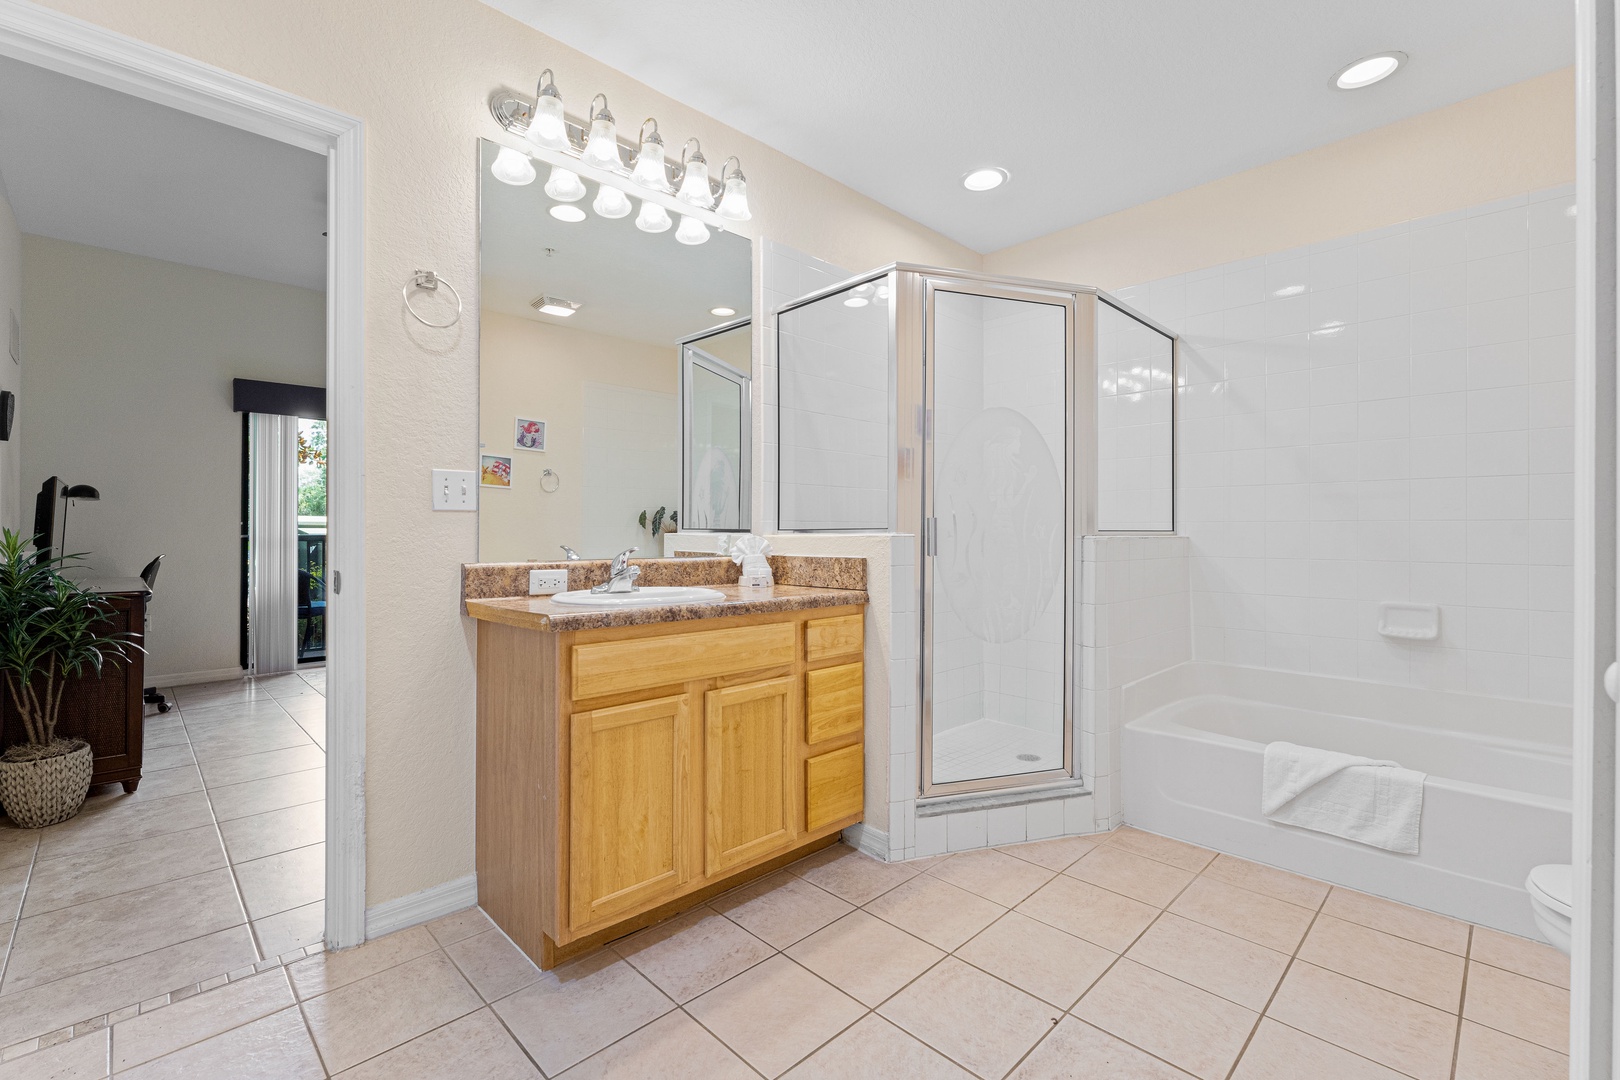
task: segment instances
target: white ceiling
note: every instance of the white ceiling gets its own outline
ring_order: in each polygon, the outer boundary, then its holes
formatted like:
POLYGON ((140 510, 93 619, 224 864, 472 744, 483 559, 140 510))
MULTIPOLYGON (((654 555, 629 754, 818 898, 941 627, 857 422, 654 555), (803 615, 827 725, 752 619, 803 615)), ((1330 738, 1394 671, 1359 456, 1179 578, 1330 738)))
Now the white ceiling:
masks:
MULTIPOLYGON (((976 250, 991 251, 1556 69, 1574 62, 1573 5, 1564 0, 842 0, 776 4, 755 0, 485 0, 493 6, 976 250), (1358 57, 1392 48, 1410 53, 1410 65, 1385 82, 1354 93, 1331 88, 1331 75, 1358 57), (963 173, 986 164, 1006 167, 1013 179, 995 192, 970 194, 959 186, 963 173)), ((561 84, 570 114, 581 114, 597 87, 561 84)), ((643 103, 613 101, 621 121, 643 116, 643 103)), ((724 146, 704 147, 713 162, 732 152, 724 146)), ((685 134, 668 130, 666 140, 675 147, 685 134)))
POLYGON ((321 155, 7 58, 0 58, 0 177, 23 232, 313 289, 325 289, 326 161, 321 155))
POLYGON ((538 321, 658 345, 668 345, 726 320, 709 314, 711 307, 731 306, 739 317, 749 314, 752 266, 750 242, 735 233, 712 232, 708 242, 694 246, 681 245, 670 232, 649 235, 635 228, 633 216, 606 220, 588 211, 586 221, 564 224, 547 212, 554 203, 544 194, 545 166, 534 184, 516 187, 494 180, 488 171, 495 152, 494 143, 482 142, 480 303, 483 308, 538 321), (583 304, 574 315, 563 318, 539 314, 529 303, 545 293, 583 304))

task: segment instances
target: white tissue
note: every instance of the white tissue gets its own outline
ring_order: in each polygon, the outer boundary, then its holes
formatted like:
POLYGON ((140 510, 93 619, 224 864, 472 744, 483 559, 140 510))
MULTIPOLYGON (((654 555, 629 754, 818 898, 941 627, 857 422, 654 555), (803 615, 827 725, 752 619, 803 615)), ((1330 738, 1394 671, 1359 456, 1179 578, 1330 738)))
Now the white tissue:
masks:
POLYGON ((744 534, 736 539, 732 545, 730 555, 733 561, 741 567, 740 585, 754 587, 767 587, 775 584, 767 557, 771 545, 766 539, 754 534, 744 534))

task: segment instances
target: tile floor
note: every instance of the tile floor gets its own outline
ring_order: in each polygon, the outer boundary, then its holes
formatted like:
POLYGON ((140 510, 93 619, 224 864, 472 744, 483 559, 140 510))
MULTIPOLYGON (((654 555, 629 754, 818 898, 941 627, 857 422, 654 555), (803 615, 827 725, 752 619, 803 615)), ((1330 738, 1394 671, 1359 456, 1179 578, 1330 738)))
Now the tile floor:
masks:
POLYGON ((131 796, 117 784, 94 789, 79 816, 44 830, 23 830, 0 820, 0 1048, 320 941, 324 916, 324 670, 167 690, 173 708, 165 715, 147 706, 142 782, 131 796))
POLYGON ((1129 829, 1103 836, 1054 840, 905 864, 882 864, 840 845, 548 974, 537 971, 476 908, 339 953, 322 953, 1 1064, 0 1079, 137 1077, 554 1078, 945 1080, 953 1077, 1287 1080, 1536 1080, 1566 1077, 1567 961, 1550 948, 1129 829))

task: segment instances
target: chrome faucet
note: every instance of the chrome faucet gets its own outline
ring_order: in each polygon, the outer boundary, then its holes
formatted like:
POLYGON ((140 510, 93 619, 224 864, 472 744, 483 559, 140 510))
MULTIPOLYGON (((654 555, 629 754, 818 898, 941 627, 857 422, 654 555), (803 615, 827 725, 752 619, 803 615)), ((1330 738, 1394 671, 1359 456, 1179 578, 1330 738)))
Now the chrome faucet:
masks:
POLYGON ((571 562, 574 561, 581 561, 581 556, 573 549, 567 545, 560 545, 561 549, 565 552, 566 560, 571 562))
POLYGON ((629 556, 638 551, 636 546, 616 554, 611 561, 609 580, 593 587, 590 591, 594 594, 612 594, 629 593, 639 589, 635 582, 641 572, 641 567, 629 565, 629 556))

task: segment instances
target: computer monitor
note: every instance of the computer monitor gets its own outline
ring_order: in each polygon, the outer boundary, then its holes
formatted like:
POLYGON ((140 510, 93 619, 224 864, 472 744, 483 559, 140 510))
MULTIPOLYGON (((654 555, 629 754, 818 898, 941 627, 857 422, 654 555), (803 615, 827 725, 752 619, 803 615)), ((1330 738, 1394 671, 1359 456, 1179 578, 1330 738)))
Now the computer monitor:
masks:
POLYGON ((36 497, 34 524, 34 545, 41 559, 58 558, 61 554, 63 518, 61 510, 64 485, 59 477, 53 476, 45 481, 36 497))

